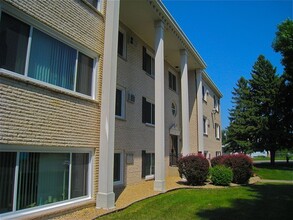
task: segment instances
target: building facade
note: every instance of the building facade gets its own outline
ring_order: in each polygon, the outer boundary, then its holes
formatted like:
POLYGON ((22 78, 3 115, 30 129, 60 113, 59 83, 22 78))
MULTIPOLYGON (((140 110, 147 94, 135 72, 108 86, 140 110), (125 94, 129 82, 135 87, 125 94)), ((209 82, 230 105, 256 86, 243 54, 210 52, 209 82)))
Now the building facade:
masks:
POLYGON ((0 47, 0 162, 0 218, 14 219, 23 216, 69 207, 75 204, 93 203, 98 187, 98 163, 99 157, 101 96, 105 24, 104 19, 104 9, 105 5, 91 4, 87 1, 34 1, 26 0, 20 1, 0 0, 0 32, 1 36, 0 47))
POLYGON ((161 1, 141 0, 137 1, 121 0, 114 1, 98 0, 39 1, 27 0, 20 1, 0 0, 0 104, 0 218, 16 218, 26 216, 48 215, 81 206, 95 204, 97 208, 113 208, 115 204, 115 188, 154 178, 154 191, 165 191, 165 178, 169 175, 178 175, 176 165, 179 156, 191 153, 202 153, 209 159, 221 153, 220 125, 220 99, 222 95, 205 71, 206 64, 167 10, 161 1))

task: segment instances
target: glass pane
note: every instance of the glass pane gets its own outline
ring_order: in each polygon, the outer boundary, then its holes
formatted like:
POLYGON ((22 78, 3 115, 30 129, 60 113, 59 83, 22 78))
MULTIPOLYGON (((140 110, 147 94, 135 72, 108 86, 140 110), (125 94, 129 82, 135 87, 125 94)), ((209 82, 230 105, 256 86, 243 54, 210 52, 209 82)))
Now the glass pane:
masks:
POLYGON ((19 166, 18 186, 17 205, 17 210, 38 206, 68 199, 68 192, 69 170, 69 154, 62 153, 20 153, 19 166))
POLYGON ((119 31, 118 40, 118 54, 122 56, 123 56, 123 52, 124 42, 124 37, 123 33, 119 31))
POLYGON ((114 182, 119 181, 121 181, 120 173, 121 165, 120 167, 121 163, 121 154, 119 153, 115 153, 114 156, 114 182))
POLYGON ((12 211, 13 207, 13 202, 14 182, 15 171, 16 161, 16 153, 14 152, 0 152, 0 214, 12 211))
POLYGON ((89 154, 87 153, 73 153, 72 156, 72 166, 71 185, 71 198, 74 198, 88 195, 88 172, 89 154))
POLYGON ((145 58, 146 72, 150 75, 152 75, 152 66, 151 62, 152 62, 151 60, 151 56, 147 54, 146 53, 145 58))
POLYGON ((75 68, 76 54, 77 54, 76 50, 57 40, 41 32, 34 28, 33 33, 29 65, 28 76, 51 84, 59 86, 64 88, 73 90, 75 68))
POLYGON ((76 91, 86 95, 91 95, 92 84, 93 66, 93 59, 79 52, 78 57, 78 67, 77 74, 76 91))
POLYGON ((87 0, 88 4, 89 3, 96 8, 97 8, 97 5, 99 0, 87 0))
POLYGON ((116 89, 116 102, 115 111, 115 115, 120 116, 122 116, 122 91, 118 89, 116 89))
POLYGON ((20 74, 24 74, 25 65, 27 48, 29 33, 30 27, 24 23, 4 13, 1 14, 0 35, 0 67, 20 74))
POLYGON ((155 105, 153 104, 151 104, 152 108, 152 119, 151 123, 154 124, 155 124, 155 105))
POLYGON ((151 113, 152 115, 152 110, 151 106, 152 104, 148 102, 145 102, 145 106, 144 106, 146 109, 145 113, 146 113, 145 117, 146 121, 146 123, 150 123, 151 125, 152 121, 152 117, 151 113))

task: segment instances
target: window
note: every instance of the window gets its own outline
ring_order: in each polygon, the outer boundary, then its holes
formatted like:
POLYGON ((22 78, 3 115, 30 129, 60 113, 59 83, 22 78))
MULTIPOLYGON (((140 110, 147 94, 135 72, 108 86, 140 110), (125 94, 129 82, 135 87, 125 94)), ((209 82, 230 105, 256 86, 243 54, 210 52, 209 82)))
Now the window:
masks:
POLYGON ((173 101, 171 105, 172 115, 175 117, 177 114, 177 107, 175 103, 173 101))
POLYGON ((121 88, 116 88, 116 100, 115 111, 115 115, 119 118, 125 118, 125 90, 121 88))
POLYGON ((208 135, 208 120, 205 116, 203 119, 203 133, 204 135, 208 135))
POLYGON ((126 58, 126 35, 125 31, 121 30, 119 30, 118 37, 118 53, 121 57, 126 58))
POLYGON ((146 153, 146 151, 142 151, 142 178, 146 178, 147 179, 152 177, 155 173, 155 154, 153 153, 146 153))
POLYGON ((177 91, 176 88, 176 76, 170 72, 169 73, 169 88, 176 92, 177 91))
POLYGON ((123 166, 122 153, 114 153, 114 182, 116 184, 121 184, 122 182, 122 171, 123 166))
POLYGON ((101 11, 101 6, 102 2, 101 1, 103 0, 86 0, 86 1, 98 10, 101 11))
POLYGON ((219 156, 221 156, 222 152, 220 151, 216 151, 216 157, 219 156))
POLYGON ((1 18, 0 34, 1 38, 0 44, 1 44, 0 61, 0 67, 7 70, 47 83, 66 89, 74 91, 88 96, 92 96, 92 85, 94 69, 94 60, 88 56, 36 29, 29 26, 5 13, 2 13, 1 18))
POLYGON ((145 123, 153 125, 155 124, 155 105, 147 101, 145 97, 143 97, 142 100, 142 122, 145 123))
POLYGON ((147 74, 153 77, 154 77, 155 73, 155 61, 152 55, 151 56, 149 52, 144 46, 143 48, 143 70, 146 71, 147 74))
POLYGON ((216 139, 220 140, 218 139, 220 139, 220 128, 219 124, 215 123, 215 135, 216 139))
POLYGON ((214 108, 218 113, 219 111, 219 100, 214 94, 214 108))
POLYGON ((0 206, 0 215, 6 213, 22 210, 68 200, 85 196, 89 196, 89 165, 90 157, 89 153, 70 153, 62 152, 58 153, 42 152, 0 152, 0 206))

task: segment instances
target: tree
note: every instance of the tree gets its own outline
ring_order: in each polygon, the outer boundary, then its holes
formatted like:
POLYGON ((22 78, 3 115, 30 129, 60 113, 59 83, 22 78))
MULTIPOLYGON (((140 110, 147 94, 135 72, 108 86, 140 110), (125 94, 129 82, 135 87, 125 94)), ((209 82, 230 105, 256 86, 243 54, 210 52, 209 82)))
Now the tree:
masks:
POLYGON ((273 43, 273 47, 276 52, 280 52, 282 56, 282 63, 284 66, 284 72, 280 79, 282 79, 280 93, 278 100, 279 100, 280 112, 279 111, 280 117, 280 124, 282 124, 283 131, 282 138, 282 144, 287 148, 293 148, 293 88, 293 20, 288 19, 282 23, 278 26, 278 30, 276 33, 276 37, 273 43))
POLYGON ((238 152, 247 153, 251 150, 252 144, 251 139, 252 141, 251 135, 255 126, 251 126, 252 121, 251 118, 251 113, 252 109, 251 108, 252 104, 250 100, 249 93, 250 90, 248 82, 243 76, 237 81, 236 87, 232 93, 233 97, 232 96, 233 108, 229 110, 230 118, 230 124, 226 132, 227 138, 225 149, 226 152, 238 152))
POLYGON ((270 151, 271 159, 271 164, 274 164, 275 160, 275 152, 282 147, 280 138, 283 132, 282 126, 280 123, 280 109, 278 104, 278 99, 280 88, 280 84, 281 80, 276 74, 276 70, 269 61, 265 59, 264 55, 260 55, 257 60, 253 67, 251 75, 252 79, 249 81, 250 87, 250 98, 253 111, 251 116, 250 114, 250 125, 254 127, 253 129, 254 131, 252 136, 253 142, 253 146, 252 146, 254 150, 265 150, 270 151))

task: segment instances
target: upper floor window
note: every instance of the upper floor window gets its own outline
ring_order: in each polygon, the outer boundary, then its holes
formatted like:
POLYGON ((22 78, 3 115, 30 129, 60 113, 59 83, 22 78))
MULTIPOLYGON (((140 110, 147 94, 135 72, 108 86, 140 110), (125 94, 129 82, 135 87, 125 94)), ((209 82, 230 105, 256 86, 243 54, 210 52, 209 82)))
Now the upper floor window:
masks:
POLYGON ((147 100, 144 96, 142 99, 142 122, 145 123, 153 125, 155 124, 155 105, 148 101, 147 100))
POLYGON ((203 133, 204 135, 208 135, 208 120, 205 116, 203 119, 203 133))
POLYGON ((154 77, 155 73, 155 61, 153 57, 149 51, 144 47, 143 48, 143 70, 146 71, 147 74, 153 77, 154 77))
POLYGON ((176 92, 177 91, 176 87, 177 88, 176 86, 177 82, 176 84, 177 79, 176 81, 176 76, 170 72, 169 73, 169 88, 175 91, 176 92))
POLYGON ((216 139, 220 139, 220 128, 219 124, 215 123, 215 135, 216 139))
POLYGON ((218 113, 219 111, 219 100, 214 94, 214 108, 218 113))
POLYGON ((116 88, 116 100, 115 111, 115 115, 120 118, 125 118, 125 90, 119 87, 120 88, 116 88))
POLYGON ((125 31, 121 30, 119 30, 118 35, 118 53, 121 57, 126 58, 126 35, 125 31))
POLYGON ((1 68, 47 83, 84 94, 92 97, 93 92, 94 64, 94 59, 56 39, 36 29, 5 13, 2 13, 0 31, 1 38, 0 42, 1 46, 0 67, 1 68))
POLYGON ((86 0, 86 1, 98 10, 101 11, 102 0, 86 0))
POLYGON ((177 115, 177 105, 174 103, 176 102, 172 102, 171 106, 172 114, 174 117, 177 115))

